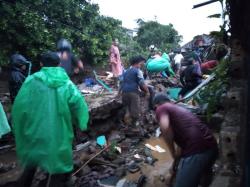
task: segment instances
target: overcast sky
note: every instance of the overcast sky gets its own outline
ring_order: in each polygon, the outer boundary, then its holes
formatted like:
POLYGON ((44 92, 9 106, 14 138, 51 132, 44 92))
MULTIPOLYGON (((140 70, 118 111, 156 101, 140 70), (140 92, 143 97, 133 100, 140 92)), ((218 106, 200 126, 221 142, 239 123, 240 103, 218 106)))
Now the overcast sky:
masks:
POLYGON ((101 14, 107 16, 113 17, 122 21, 123 26, 127 28, 132 29, 137 27, 135 20, 142 17, 145 21, 154 20, 156 18, 159 23, 163 24, 167 24, 172 23, 177 31, 183 36, 183 40, 182 44, 190 41, 196 35, 209 33, 210 31, 219 30, 219 26, 222 22, 221 19, 215 18, 207 18, 207 16, 218 13, 221 13, 221 7, 219 2, 214 3, 206 6, 195 9, 192 9, 193 5, 207 1, 208 0, 92 0, 92 2, 99 4, 101 14))

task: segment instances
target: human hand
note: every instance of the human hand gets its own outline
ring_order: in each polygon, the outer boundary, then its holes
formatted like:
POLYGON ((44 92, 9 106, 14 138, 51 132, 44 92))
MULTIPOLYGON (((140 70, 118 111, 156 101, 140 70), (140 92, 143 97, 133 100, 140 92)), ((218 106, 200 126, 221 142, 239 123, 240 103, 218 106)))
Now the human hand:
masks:
POLYGON ((207 79, 209 76, 210 75, 202 75, 202 79, 207 79))
POLYGON ((79 68, 74 68, 74 73, 77 74, 79 73, 79 68))

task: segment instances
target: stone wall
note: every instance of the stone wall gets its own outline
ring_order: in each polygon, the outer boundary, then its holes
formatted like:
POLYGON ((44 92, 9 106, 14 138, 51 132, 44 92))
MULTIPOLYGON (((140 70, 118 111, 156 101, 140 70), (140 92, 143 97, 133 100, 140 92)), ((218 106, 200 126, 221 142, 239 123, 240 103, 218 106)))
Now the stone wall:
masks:
POLYGON ((250 18, 250 1, 246 0, 228 0, 228 8, 230 16, 231 28, 231 41, 230 46, 232 49, 230 71, 229 69, 230 83, 230 88, 226 97, 225 100, 226 115, 222 124, 220 134, 220 155, 222 163, 222 169, 214 182, 213 186, 221 186, 220 181, 224 181, 223 186, 228 187, 248 186, 247 181, 248 176, 247 163, 249 163, 249 154, 247 153, 249 150, 249 128, 247 124, 249 123, 248 110, 249 112, 248 105, 249 101, 248 96, 249 95, 248 88, 249 90, 248 84, 250 79, 249 68, 250 36, 249 34, 250 30, 250 23, 248 19, 250 18))

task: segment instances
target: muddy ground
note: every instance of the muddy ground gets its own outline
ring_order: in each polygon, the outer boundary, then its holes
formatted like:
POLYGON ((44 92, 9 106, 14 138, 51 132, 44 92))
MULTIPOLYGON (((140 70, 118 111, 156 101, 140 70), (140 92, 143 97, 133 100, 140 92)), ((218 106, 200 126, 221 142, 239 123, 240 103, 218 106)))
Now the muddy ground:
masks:
MULTIPOLYGON (((124 110, 121 103, 121 98, 117 97, 117 92, 109 93, 103 89, 95 90, 96 94, 89 94, 84 96, 89 105, 90 119, 89 129, 86 133, 75 130, 75 138, 73 147, 74 151, 74 172, 84 165, 90 158, 99 152, 102 148, 96 144, 96 138, 101 135, 104 135, 110 147, 97 157, 90 162, 74 176, 72 178, 72 182, 73 186, 78 187, 116 186, 123 187, 143 186, 148 187, 155 186, 159 187, 167 186, 168 179, 170 175, 169 171, 173 161, 166 145, 163 139, 156 136, 156 130, 158 126, 155 122, 154 113, 148 109, 149 104, 142 95, 141 100, 142 113, 141 118, 141 127, 128 126, 126 119, 124 121, 124 110), (161 153, 146 148, 145 144, 149 144, 153 146, 159 146, 166 151, 161 153), (81 144, 82 150, 76 152, 76 150, 81 144), (118 146, 118 150, 114 149, 118 146)), ((19 165, 16 157, 13 136, 10 134, 0 140, 0 186, 14 186, 22 171, 19 165)), ((7 81, 0 81, 0 98, 9 117, 11 107, 8 96, 7 81)), ((151 84, 155 86, 158 91, 162 91, 169 87, 177 86, 176 82, 156 78, 151 84)), ((47 176, 43 171, 38 171, 32 186, 44 186, 47 180, 47 176)), ((80 89, 88 89, 83 85, 78 85, 80 89)))
MULTIPOLYGON (((121 148, 121 153, 117 152, 110 148, 91 162, 72 178, 74 186, 84 186, 88 187, 95 186, 102 186, 103 180, 113 181, 112 177, 116 177, 115 181, 119 179, 126 179, 126 182, 121 186, 140 186, 143 182, 143 186, 152 186, 156 184, 159 186, 166 186, 166 182, 165 178, 169 175, 169 171, 172 161, 166 145, 162 139, 154 137, 157 126, 154 121, 152 112, 148 114, 148 103, 142 98, 142 106, 143 110, 142 119, 142 128, 138 129, 127 129, 123 119, 124 111, 122 107, 121 100, 117 95, 116 90, 111 94, 102 90, 101 94, 84 95, 89 106, 89 110, 91 118, 89 131, 82 133, 77 130, 75 131, 76 137, 74 143, 74 150, 80 144, 90 142, 90 145, 80 151, 74 151, 74 161, 75 171, 85 163, 89 158, 102 149, 96 143, 96 136, 105 135, 109 144, 116 142, 115 145, 121 148), (145 147, 146 142, 153 146, 158 145, 167 152, 161 153, 151 150, 145 147), (140 158, 135 158, 136 153, 140 158), (144 129, 142 133, 140 129, 144 129), (132 166, 133 171, 130 170, 132 166)), ((14 186, 22 171, 18 163, 16 156, 13 136, 11 134, 2 138, 0 142, 0 186, 14 186)), ((8 83, 5 81, 0 81, 0 98, 9 117, 11 108, 8 93, 8 83)), ((41 171, 36 174, 36 178, 33 182, 33 186, 42 186, 43 181, 46 180, 46 175, 41 171)))

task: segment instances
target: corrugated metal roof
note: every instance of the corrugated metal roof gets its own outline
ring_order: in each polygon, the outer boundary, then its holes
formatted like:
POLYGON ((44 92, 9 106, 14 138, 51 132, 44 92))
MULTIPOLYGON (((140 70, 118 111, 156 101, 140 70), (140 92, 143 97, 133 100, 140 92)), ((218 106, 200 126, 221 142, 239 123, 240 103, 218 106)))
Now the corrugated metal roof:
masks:
POLYGON ((208 35, 205 34, 201 35, 195 36, 193 40, 187 43, 180 48, 187 49, 187 48, 191 49, 195 47, 195 42, 196 44, 197 40, 203 40, 205 46, 209 46, 213 44, 214 40, 214 38, 208 35))

